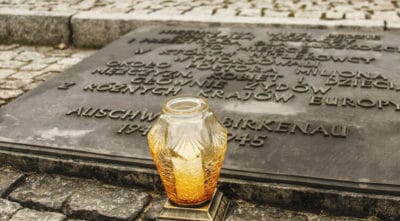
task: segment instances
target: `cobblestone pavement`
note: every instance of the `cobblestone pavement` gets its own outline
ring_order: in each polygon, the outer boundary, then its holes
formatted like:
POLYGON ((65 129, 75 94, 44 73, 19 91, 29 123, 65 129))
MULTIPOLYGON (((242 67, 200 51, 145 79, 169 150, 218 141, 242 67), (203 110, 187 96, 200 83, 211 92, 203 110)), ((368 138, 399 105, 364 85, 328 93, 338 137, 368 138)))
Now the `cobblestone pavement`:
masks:
MULTIPOLYGON (((2 193, 0 199, 0 221, 50 221, 97 220, 154 220, 165 202, 165 196, 136 187, 127 187, 113 186, 94 180, 74 178, 51 174, 45 174, 25 173, 7 168, 0 168, 0 193, 2 193)), ((314 214, 291 211, 269 206, 259 206, 238 200, 232 200, 233 204, 228 213, 226 220, 231 221, 243 220, 248 221, 254 220, 277 221, 374 221, 379 220, 374 217, 363 219, 344 217, 334 217, 321 214, 314 214)))
POLYGON ((73 12, 88 11, 112 13, 153 14, 162 15, 217 16, 275 17, 314 18, 325 20, 341 20, 346 19, 369 20, 400 20, 399 16, 400 12, 399 8, 400 4, 399 0, 310 0, 249 0, 245 1, 241 0, 197 0, 193 1, 181 0, 132 0, 130 1, 122 0, 18 0, 2 0, 0 3, 1 8, 25 9, 37 11, 61 11, 73 12))
POLYGON ((92 54, 95 50, 69 49, 62 50, 49 47, 44 47, 22 46, 15 44, 10 45, 0 45, 0 106, 3 105, 27 91, 34 88, 51 76, 60 73, 64 70, 80 61, 84 58, 92 54))

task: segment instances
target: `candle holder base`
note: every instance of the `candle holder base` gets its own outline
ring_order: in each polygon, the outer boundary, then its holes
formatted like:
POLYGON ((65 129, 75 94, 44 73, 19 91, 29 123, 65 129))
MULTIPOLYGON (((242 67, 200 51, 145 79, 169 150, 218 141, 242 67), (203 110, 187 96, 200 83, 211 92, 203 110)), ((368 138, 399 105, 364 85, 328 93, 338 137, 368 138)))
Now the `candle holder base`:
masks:
POLYGON ((168 220, 172 221, 175 220, 200 221, 222 221, 225 217, 229 207, 229 203, 228 199, 224 196, 222 192, 216 190, 211 200, 207 203, 199 207, 190 207, 178 206, 174 204, 169 200, 165 204, 157 220, 163 221, 168 220))

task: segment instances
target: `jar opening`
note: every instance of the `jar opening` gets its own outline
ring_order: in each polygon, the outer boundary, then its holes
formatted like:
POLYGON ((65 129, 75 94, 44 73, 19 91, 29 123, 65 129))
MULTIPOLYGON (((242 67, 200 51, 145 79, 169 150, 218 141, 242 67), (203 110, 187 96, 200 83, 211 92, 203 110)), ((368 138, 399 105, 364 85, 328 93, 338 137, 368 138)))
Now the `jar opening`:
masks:
POLYGON ((201 112, 206 109, 207 109, 208 105, 207 101, 203 98, 194 96, 181 96, 179 97, 174 97, 167 99, 164 103, 164 112, 168 113, 177 114, 189 114, 201 112))

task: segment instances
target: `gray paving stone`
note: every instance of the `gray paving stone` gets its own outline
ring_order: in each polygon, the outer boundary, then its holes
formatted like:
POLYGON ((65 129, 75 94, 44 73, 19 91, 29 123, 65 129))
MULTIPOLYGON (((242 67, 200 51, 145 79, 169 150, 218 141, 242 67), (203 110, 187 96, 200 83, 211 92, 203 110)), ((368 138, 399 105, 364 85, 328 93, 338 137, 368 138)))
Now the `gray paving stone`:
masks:
POLYGON ((399 21, 400 21, 400 17, 398 16, 397 12, 393 11, 375 11, 371 17, 372 19, 379 20, 399 21))
POLYGON ((38 52, 25 51, 23 52, 16 57, 15 59, 19 61, 30 61, 37 60, 44 57, 44 55, 43 54, 38 52))
POLYGON ((47 64, 53 64, 57 62, 60 58, 54 57, 45 57, 47 58, 40 59, 40 63, 47 64))
MULTIPOLYGON (((34 80, 25 78, 26 79, 7 79, 4 83, 0 84, 0 89, 7 89, 9 90, 4 90, 5 91, 4 94, 9 94, 9 96, 13 96, 10 94, 17 93, 18 93, 18 89, 20 89, 24 87, 25 85, 29 84, 34 80), (6 92, 7 91, 9 92, 6 92), (15 92, 12 92, 13 91, 15 92)), ((0 90, 0 93, 1 95, 3 90, 0 90)), ((7 98, 2 98, 5 99, 9 99, 7 98)), ((7 95, 3 95, 3 97, 5 96, 7 95)), ((13 97, 8 97, 11 98, 13 97)), ((18 96, 17 94, 16 96, 18 96)))
POLYGON ((0 51, 0 60, 6 60, 4 61, 11 60, 17 56, 18 54, 17 52, 13 51, 0 51))
POLYGON ((41 54, 52 53, 50 52, 54 50, 54 48, 53 47, 47 46, 36 46, 35 49, 35 51, 41 53, 41 54))
POLYGON ((348 19, 360 20, 365 19, 366 15, 364 12, 358 11, 355 11, 351 12, 346 12, 345 14, 345 18, 348 19))
POLYGON ((8 221, 18 210, 22 208, 18 203, 12 202, 4 199, 0 199, 0 221, 8 221))
POLYGON ((18 202, 28 207, 48 210, 55 211, 61 211, 63 205, 66 201, 72 194, 75 189, 79 186, 79 180, 55 175, 33 175, 28 177, 25 183, 14 190, 9 196, 11 200, 18 202))
POLYGON ((387 21, 387 28, 391 30, 400 30, 400 21, 387 21))
POLYGON ((299 11, 294 13, 294 17, 299 18, 314 18, 318 19, 321 18, 322 13, 319 11, 299 11))
POLYGON ((0 79, 6 78, 7 77, 15 73, 17 71, 14 69, 0 69, 0 79))
POLYGON ((68 44, 69 42, 70 31, 69 26, 69 19, 72 14, 68 13, 55 12, 45 12, 31 11, 20 9, 14 9, 0 8, 0 41, 4 43, 10 42, 11 43, 16 43, 14 42, 29 44, 41 44, 54 45, 62 42, 68 44))
POLYGON ((5 45, 0 45, 0 51, 6 51, 14 49, 18 47, 20 45, 16 44, 3 44, 5 45))
POLYGON ((58 49, 53 51, 52 51, 49 57, 51 57, 62 58, 71 56, 72 52, 72 50, 70 49, 58 49))
POLYGON ((63 221, 67 218, 64 214, 52 212, 43 212, 25 208, 25 209, 20 210, 9 220, 12 221, 63 221))
POLYGON ((328 11, 325 13, 325 17, 321 17, 324 19, 329 20, 339 20, 344 19, 344 13, 340 12, 332 11, 328 11))
POLYGON ((147 221, 151 221, 156 220, 160 213, 167 200, 166 196, 165 198, 161 198, 153 199, 147 210, 144 212, 143 216, 143 220, 147 221))
POLYGON ((4 69, 15 69, 19 68, 27 63, 25 62, 23 62, 11 60, 6 60, 4 61, 0 61, 0 67, 4 69))
MULTIPOLYGON (((7 195, 11 188, 12 188, 17 184, 24 178, 24 174, 17 172, 12 171, 4 169, 0 169, 0 197, 4 197, 7 195)), ((0 98, 3 99, 1 93, 2 92, 0 89, 0 98)))
POLYGON ((56 63, 63 65, 67 65, 71 66, 76 64, 82 60, 81 58, 64 58, 66 59, 62 59, 56 63))
MULTIPOLYGON (((292 215, 285 211, 277 208, 271 207, 252 207, 236 206, 230 210, 228 213, 226 220, 229 221, 243 220, 247 220, 272 221, 277 221, 290 220, 291 216, 292 215)), ((306 221, 308 220, 306 217, 306 221)))
POLYGON ((79 3, 79 4, 72 6, 72 8, 80 10, 85 10, 83 11, 91 9, 94 5, 95 0, 84 0, 79 3))
MULTIPOLYGON (((44 73, 40 71, 20 71, 10 76, 10 78, 17 79, 25 80, 29 79, 28 80, 40 75, 44 73)), ((1 71, 0 69, 0 73, 1 75, 1 71)))
POLYGON ((267 17, 282 18, 287 18, 289 16, 289 12, 287 11, 280 11, 266 10, 268 11, 264 11, 264 16, 267 17))
POLYGON ((20 70, 27 71, 39 71, 44 69, 49 65, 45 64, 34 62, 35 63, 28 64, 24 66, 21 67, 20 70))
POLYGON ((34 46, 24 45, 20 45, 16 48, 12 50, 15 51, 19 53, 26 52, 36 52, 36 48, 34 46))
POLYGON ((376 11, 392 11, 394 7, 395 6, 391 3, 393 2, 387 1, 382 1, 384 2, 380 2, 374 5, 373 9, 376 11))
POLYGON ((136 218, 143 209, 150 201, 150 197, 148 194, 132 189, 123 188, 88 184, 82 187, 76 192, 71 197, 67 204, 66 214, 69 216, 91 220, 132 220, 136 218))

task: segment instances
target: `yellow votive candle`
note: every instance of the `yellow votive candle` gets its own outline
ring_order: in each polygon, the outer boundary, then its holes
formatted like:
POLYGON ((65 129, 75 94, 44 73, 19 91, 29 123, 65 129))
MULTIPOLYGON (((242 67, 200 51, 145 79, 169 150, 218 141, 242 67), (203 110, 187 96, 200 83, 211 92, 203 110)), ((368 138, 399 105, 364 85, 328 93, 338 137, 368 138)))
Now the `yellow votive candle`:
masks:
POLYGON ((187 160, 173 156, 172 160, 173 168, 173 172, 175 180, 175 184, 176 192, 178 198, 184 201, 195 201, 202 197, 204 193, 204 174, 201 157, 198 157, 193 159, 187 160))

